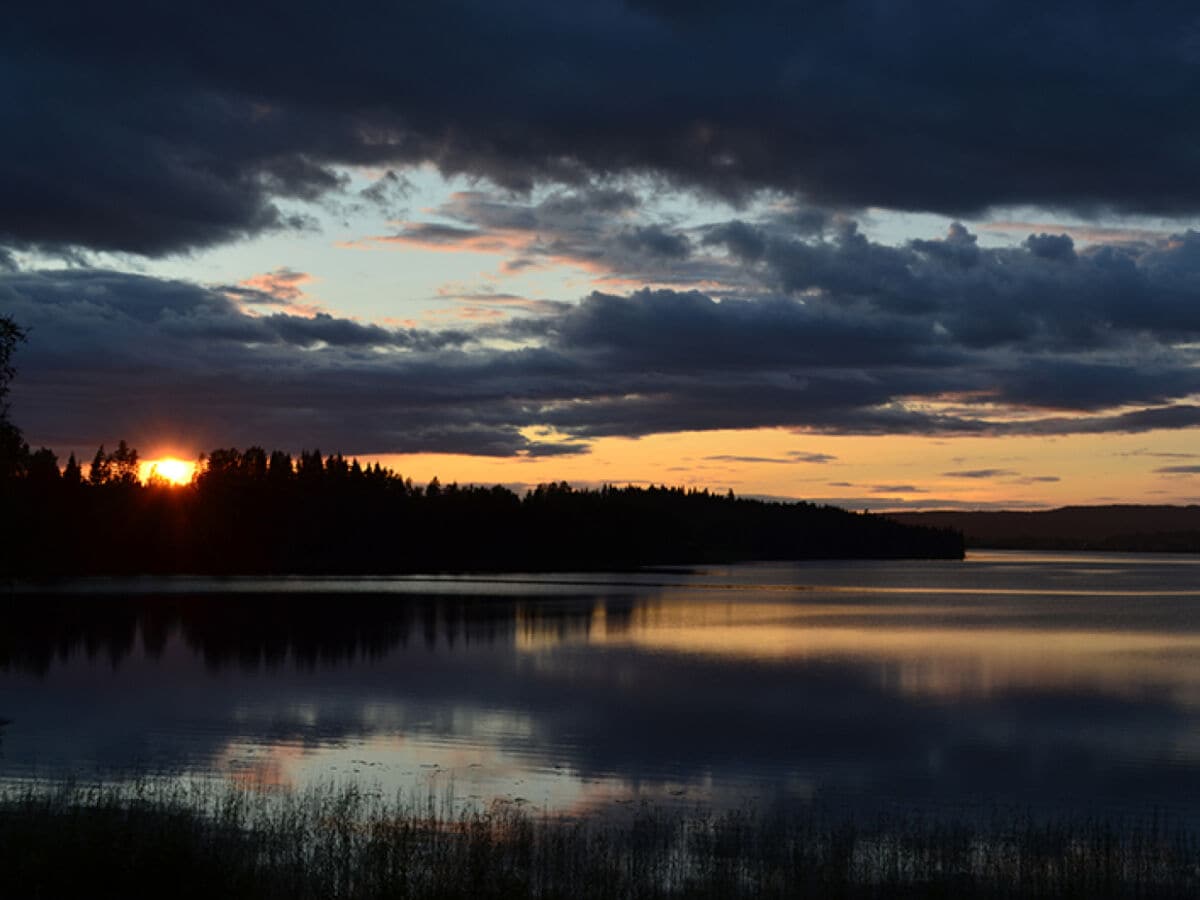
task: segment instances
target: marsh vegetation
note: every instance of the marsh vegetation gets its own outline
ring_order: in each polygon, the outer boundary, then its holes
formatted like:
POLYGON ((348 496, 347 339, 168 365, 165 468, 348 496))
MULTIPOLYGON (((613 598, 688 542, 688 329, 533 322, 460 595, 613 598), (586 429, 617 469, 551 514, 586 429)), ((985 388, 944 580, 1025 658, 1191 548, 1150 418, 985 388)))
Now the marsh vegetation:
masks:
POLYGON ((646 806, 618 815, 550 816, 510 802, 481 807, 458 805, 450 794, 390 797, 355 786, 266 791, 243 785, 141 781, 118 786, 32 783, 0 789, 0 866, 10 895, 26 897, 113 896, 304 898, 739 897, 1193 897, 1200 888, 1200 843, 1196 831, 1155 818, 1123 822, 1065 818, 1049 820, 1000 809, 952 823, 899 814, 854 821, 816 806, 790 812, 667 810, 646 806))

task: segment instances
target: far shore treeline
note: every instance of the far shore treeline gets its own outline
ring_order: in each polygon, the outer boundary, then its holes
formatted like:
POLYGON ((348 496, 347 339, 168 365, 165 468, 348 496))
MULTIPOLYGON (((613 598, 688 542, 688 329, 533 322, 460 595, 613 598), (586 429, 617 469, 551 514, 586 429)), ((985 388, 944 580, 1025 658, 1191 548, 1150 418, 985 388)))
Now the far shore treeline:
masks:
POLYGON ((51 450, 25 451, 0 482, 4 510, 3 567, 9 574, 33 576, 152 573, 386 573, 456 571, 589 569, 772 559, 839 558, 962 558, 964 542, 956 531, 903 525, 885 518, 806 503, 768 502, 675 487, 615 487, 579 491, 564 483, 541 485, 521 496, 502 486, 418 485, 386 468, 312 450, 293 457, 282 451, 219 449, 205 455, 190 486, 139 482, 137 451, 123 442, 111 453, 98 452, 86 476, 72 456, 63 469, 51 450))

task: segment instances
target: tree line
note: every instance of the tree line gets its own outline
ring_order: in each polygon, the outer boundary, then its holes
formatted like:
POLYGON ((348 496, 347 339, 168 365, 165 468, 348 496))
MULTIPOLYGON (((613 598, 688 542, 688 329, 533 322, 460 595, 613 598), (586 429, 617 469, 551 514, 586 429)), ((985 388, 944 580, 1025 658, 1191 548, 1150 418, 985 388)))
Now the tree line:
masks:
POLYGON ((886 518, 806 503, 776 503, 668 486, 575 489, 564 482, 541 485, 521 495, 505 487, 413 482, 388 468, 314 450, 296 457, 279 450, 221 448, 206 454, 190 486, 136 480, 136 450, 120 444, 99 469, 90 467, 87 477, 70 459, 62 471, 47 450, 2 488, 15 528, 6 542, 7 569, 26 574, 173 572, 232 573, 372 573, 425 571, 610 568, 760 559, 962 557, 962 540, 958 532, 902 525, 886 518))
POLYGON ((839 558, 962 558, 962 536, 951 530, 902 525, 889 519, 801 502, 778 503, 668 486, 575 489, 564 482, 545 484, 520 494, 502 486, 443 484, 436 478, 421 486, 390 469, 314 449, 293 456, 282 450, 218 448, 202 456, 191 485, 173 486, 161 479, 139 480, 139 452, 122 440, 112 452, 100 447, 86 472, 72 454, 63 465, 50 448, 31 449, 8 419, 3 401, 11 373, 10 355, 22 333, 14 327, 0 344, 0 505, 0 566, 6 574, 44 576, 131 573, 374 573, 591 569, 772 559, 839 558))

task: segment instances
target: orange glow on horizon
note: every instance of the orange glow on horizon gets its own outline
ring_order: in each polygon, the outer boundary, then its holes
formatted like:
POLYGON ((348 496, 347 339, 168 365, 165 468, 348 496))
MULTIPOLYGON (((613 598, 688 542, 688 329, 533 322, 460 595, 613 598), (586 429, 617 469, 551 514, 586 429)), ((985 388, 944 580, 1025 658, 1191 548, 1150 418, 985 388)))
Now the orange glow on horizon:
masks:
POLYGON ((191 483, 197 464, 173 457, 164 457, 143 461, 139 467, 139 479, 146 484, 160 480, 174 486, 187 484, 191 483))
MULTIPOLYGON (((507 484, 520 492, 542 482, 565 481, 575 486, 664 484, 708 489, 722 494, 731 488, 737 495, 801 499, 875 511, 929 508, 1051 508, 1074 504, 1129 503, 1200 504, 1200 475, 1159 471, 1173 460, 1190 460, 1189 432, 1167 430, 1126 434, 1086 435, 1026 435, 945 437, 913 435, 864 436, 819 434, 779 428, 650 434, 637 439, 607 436, 588 441, 586 452, 512 458, 428 453, 361 455, 361 462, 378 462, 421 485, 436 475, 442 483, 507 484)), ((539 443, 562 442, 563 436, 530 427, 525 436, 539 443)))
MULTIPOLYGON (((355 453, 362 466, 378 463, 423 486, 436 476, 442 483, 504 485, 520 494, 540 483, 565 481, 575 487, 664 484, 743 496, 804 500, 878 512, 908 509, 1029 509, 1100 503, 1200 504, 1200 474, 1170 471, 1193 459, 1194 451, 1187 442, 1192 432, 1171 430, 1111 435, 929 437, 918 435, 859 436, 819 434, 781 428, 662 433, 635 438, 604 436, 585 441, 550 429, 530 427, 523 432, 534 448, 557 444, 580 452, 495 456, 444 453, 355 453)), ((153 471, 168 484, 189 484, 197 467, 185 443, 151 444, 138 476, 145 483, 153 471)))

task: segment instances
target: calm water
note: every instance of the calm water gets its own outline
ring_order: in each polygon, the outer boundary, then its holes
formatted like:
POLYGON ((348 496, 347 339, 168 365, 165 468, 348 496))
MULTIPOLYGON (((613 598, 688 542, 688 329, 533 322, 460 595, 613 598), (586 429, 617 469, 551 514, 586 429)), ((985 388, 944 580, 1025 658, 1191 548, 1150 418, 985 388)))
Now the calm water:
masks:
POLYGON ((963 563, 926 562, 765 564, 621 575, 334 579, 169 579, 79 582, 0 601, 0 779, 45 775, 210 777, 288 785, 356 778, 385 789, 450 790, 463 801, 513 800, 556 811, 582 811, 634 802, 774 805, 811 799, 938 810, 993 802, 1035 807, 1200 814, 1200 559, 1118 555, 980 553, 963 563))

